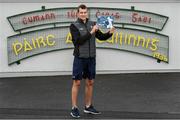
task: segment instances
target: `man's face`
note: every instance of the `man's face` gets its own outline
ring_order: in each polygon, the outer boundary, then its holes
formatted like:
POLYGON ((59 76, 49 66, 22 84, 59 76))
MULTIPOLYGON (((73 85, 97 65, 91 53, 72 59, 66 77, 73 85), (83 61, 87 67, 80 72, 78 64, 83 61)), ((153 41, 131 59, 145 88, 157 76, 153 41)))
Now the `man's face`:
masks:
POLYGON ((85 9, 79 8, 78 17, 79 18, 83 20, 83 21, 87 20, 85 19, 88 18, 88 14, 87 9, 85 9))

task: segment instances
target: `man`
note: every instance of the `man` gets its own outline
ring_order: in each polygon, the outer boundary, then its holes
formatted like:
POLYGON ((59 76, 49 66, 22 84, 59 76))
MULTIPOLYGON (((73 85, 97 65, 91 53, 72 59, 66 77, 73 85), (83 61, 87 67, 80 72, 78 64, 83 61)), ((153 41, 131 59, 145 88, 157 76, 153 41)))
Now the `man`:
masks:
POLYGON ((80 118, 79 110, 77 105, 77 101, 78 93, 80 85, 82 78, 86 79, 85 86, 85 106, 84 113, 96 114, 100 114, 100 112, 95 109, 92 104, 93 86, 94 81, 96 72, 96 52, 95 37, 99 39, 100 40, 106 40, 111 37, 115 29, 114 27, 109 30, 108 32, 103 34, 99 29, 97 25, 96 26, 94 22, 88 20, 88 12, 87 7, 83 4, 82 4, 78 7, 77 12, 78 19, 70 25, 70 31, 72 36, 72 40, 74 45, 74 51, 73 55, 74 55, 73 69, 73 73, 72 80, 73 78, 72 93, 72 108, 71 113, 72 117, 76 118, 80 118))

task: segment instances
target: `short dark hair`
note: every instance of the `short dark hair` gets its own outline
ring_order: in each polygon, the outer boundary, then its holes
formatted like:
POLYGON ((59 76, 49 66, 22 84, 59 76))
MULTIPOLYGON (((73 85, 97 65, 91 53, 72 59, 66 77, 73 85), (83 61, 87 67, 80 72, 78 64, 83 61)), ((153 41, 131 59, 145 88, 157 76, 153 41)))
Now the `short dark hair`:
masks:
POLYGON ((87 9, 87 6, 83 4, 82 4, 78 6, 77 11, 78 13, 79 11, 80 7, 82 9, 87 9))

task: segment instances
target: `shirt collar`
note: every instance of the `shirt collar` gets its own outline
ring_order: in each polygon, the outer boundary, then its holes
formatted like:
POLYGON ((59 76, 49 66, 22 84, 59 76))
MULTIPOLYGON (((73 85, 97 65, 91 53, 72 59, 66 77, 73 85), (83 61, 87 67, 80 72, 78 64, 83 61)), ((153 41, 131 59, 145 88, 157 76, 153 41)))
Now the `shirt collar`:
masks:
MULTIPOLYGON (((82 19, 78 18, 78 22, 83 23, 84 23, 82 19)), ((89 19, 87 17, 86 19, 86 23, 87 23, 89 19)))

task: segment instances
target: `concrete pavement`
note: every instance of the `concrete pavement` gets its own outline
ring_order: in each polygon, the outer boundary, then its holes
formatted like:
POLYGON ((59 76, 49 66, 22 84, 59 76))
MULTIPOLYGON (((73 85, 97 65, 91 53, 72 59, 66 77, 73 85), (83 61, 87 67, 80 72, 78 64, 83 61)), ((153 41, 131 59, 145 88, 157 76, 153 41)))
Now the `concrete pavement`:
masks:
MULTIPOLYGON (((84 81, 82 81, 79 97, 79 108, 81 111, 81 118, 106 119, 111 119, 115 118, 122 119, 135 119, 133 118, 142 119, 155 118, 159 119, 166 118, 180 118, 180 73, 139 73, 137 74, 125 74, 103 75, 98 75, 95 81, 94 92, 94 105, 98 110, 102 111, 102 114, 95 116, 83 114, 82 111, 84 107, 84 81)), ((30 77, 8 78, 0 78, 0 118, 56 118, 60 119, 71 118, 69 114, 71 106, 71 86, 72 82, 71 80, 71 76, 44 76, 39 77, 30 77)))

